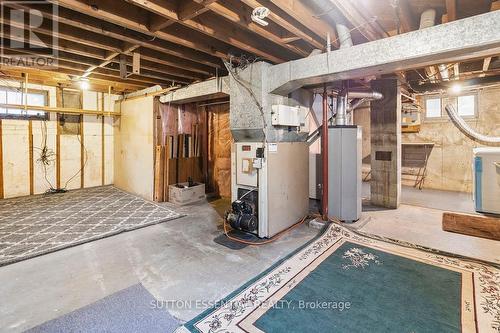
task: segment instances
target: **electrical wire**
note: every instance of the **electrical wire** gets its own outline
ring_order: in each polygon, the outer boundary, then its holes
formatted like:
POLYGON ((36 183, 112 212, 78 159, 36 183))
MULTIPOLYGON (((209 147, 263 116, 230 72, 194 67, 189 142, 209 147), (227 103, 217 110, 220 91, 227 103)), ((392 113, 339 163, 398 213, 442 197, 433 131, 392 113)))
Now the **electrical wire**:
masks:
MULTIPOLYGON (((259 110, 263 123, 263 129, 264 135, 263 140, 264 146, 267 142, 267 121, 266 121, 263 107, 258 100, 248 83, 244 82, 239 75, 237 71, 238 67, 233 71, 233 67, 232 60, 233 56, 230 56, 230 61, 228 62, 223 59, 223 63, 233 79, 249 93, 259 110)), ((248 61, 244 56, 239 59, 243 59, 243 64, 240 64, 239 68, 243 70, 249 66, 253 65, 259 58, 254 59, 252 62, 248 61)))
POLYGON ((267 240, 260 242, 252 242, 233 237, 228 234, 227 225, 226 226, 227 222, 226 218, 223 219, 223 224, 224 232, 227 238, 233 241, 244 244, 249 245, 263 245, 268 244, 275 241, 285 234, 287 232, 303 224, 308 217, 308 215, 306 215, 298 222, 284 230, 280 232, 271 238, 267 240))
POLYGON ((81 139, 81 134, 80 134, 78 135, 77 136, 78 140, 85 153, 85 159, 84 163, 81 167, 72 177, 67 180, 63 188, 61 189, 64 191, 68 190, 67 189, 68 184, 81 173, 82 173, 87 163, 88 159, 88 152, 86 148, 81 139))

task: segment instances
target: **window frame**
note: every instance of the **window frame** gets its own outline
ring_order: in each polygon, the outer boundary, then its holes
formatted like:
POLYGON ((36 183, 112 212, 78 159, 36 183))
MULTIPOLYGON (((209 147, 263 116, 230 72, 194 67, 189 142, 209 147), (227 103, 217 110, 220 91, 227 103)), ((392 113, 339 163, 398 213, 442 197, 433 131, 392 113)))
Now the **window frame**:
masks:
POLYGON ((447 103, 451 103, 455 108, 458 114, 458 98, 462 96, 474 96, 474 115, 459 115, 466 121, 471 121, 477 119, 479 116, 479 95, 478 91, 464 91, 458 95, 440 94, 434 94, 424 95, 422 99, 424 106, 424 122, 444 122, 449 120, 445 107, 447 103), (441 117, 427 117, 427 99, 436 99, 439 98, 441 102, 441 117))
POLYGON ((443 118, 443 95, 427 95, 426 97, 425 95, 424 101, 425 109, 424 107, 425 113, 424 118, 431 121, 434 120, 438 120, 443 118), (440 115, 437 117, 429 117, 427 111, 427 101, 432 99, 439 99, 440 103, 440 115))
POLYGON ((476 119, 478 116, 478 94, 475 92, 471 92, 469 93, 465 93, 455 96, 456 100, 456 108, 457 114, 458 114, 464 119, 476 119), (472 115, 460 115, 459 107, 458 102, 459 97, 463 97, 465 96, 473 96, 474 98, 474 114, 472 115))
MULTIPOLYGON (((45 113, 39 116, 37 115, 21 114, 22 115, 16 114, 11 114, 0 112, 0 119, 15 120, 49 120, 49 112, 46 111, 39 111, 45 113)), ((28 89, 28 94, 32 93, 33 94, 43 94, 45 97, 45 106, 49 106, 49 91, 41 89, 28 89)), ((9 87, 7 86, 0 86, 0 92, 17 91, 22 88, 9 87)), ((15 109, 23 110, 25 105, 19 104, 19 107, 15 109)), ((29 111, 38 111, 40 110, 28 110, 29 111)))

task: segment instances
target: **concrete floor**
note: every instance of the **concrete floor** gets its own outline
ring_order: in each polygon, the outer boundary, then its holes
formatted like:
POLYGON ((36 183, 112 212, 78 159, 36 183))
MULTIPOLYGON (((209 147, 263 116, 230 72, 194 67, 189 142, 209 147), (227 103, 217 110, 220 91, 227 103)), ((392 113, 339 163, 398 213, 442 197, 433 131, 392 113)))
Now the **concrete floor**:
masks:
MULTIPOLYGON (((84 306, 115 292, 140 282, 159 300, 213 301, 223 297, 317 234, 318 230, 302 225, 279 240, 263 247, 248 247, 239 251, 233 251, 216 244, 211 240, 220 234, 220 214, 209 203, 202 203, 181 209, 189 215, 183 218, 122 234, 0 268, 0 326, 3 332, 20 332, 84 306)), ((443 232, 441 228, 441 210, 405 205, 396 211, 366 208, 362 220, 351 226, 366 232, 403 240, 460 254, 500 263, 500 242, 443 232)), ((170 307, 169 312, 182 321, 189 320, 205 309, 195 308, 170 307)))

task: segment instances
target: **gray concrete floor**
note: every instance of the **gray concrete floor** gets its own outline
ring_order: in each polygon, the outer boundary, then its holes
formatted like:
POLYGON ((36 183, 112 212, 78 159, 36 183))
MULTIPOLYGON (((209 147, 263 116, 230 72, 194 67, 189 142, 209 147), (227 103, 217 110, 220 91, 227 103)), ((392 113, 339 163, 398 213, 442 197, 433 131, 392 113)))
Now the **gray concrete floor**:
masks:
MULTIPOLYGON (((436 209, 466 213, 475 213, 473 200, 471 193, 435 190, 431 189, 424 189, 420 190, 414 187, 402 186, 401 203, 410 205, 436 209)), ((370 182, 363 182, 362 192, 363 198, 369 200, 370 196, 370 182)))
MULTIPOLYGON (((274 243, 259 247, 248 247, 239 251, 233 251, 216 244, 212 240, 221 233, 219 214, 207 203, 182 208, 186 217, 78 246, 0 268, 0 327, 2 332, 19 332, 82 307, 124 288, 140 282, 159 300, 212 301, 220 299, 268 267, 273 263, 315 236, 318 230, 302 225, 274 243)), ((491 261, 500 262, 500 242, 449 233, 441 230, 441 210, 407 205, 403 205, 397 210, 366 209, 361 220, 352 226, 363 231, 403 240, 447 251, 491 261)), ((205 309, 197 308, 169 307, 169 312, 182 321, 189 320, 205 309)))
MULTIPOLYGON (((265 247, 248 247, 238 251, 231 250, 214 243, 212 239, 221 234, 220 215, 207 203, 181 208, 188 216, 156 225, 136 230, 6 266, 0 268, 0 332, 20 332, 94 302, 110 294, 140 282, 158 300, 212 301, 220 299, 316 235, 319 231, 303 225, 265 247)), ((205 309, 184 307, 169 308, 171 314, 183 321, 187 321, 205 309)))

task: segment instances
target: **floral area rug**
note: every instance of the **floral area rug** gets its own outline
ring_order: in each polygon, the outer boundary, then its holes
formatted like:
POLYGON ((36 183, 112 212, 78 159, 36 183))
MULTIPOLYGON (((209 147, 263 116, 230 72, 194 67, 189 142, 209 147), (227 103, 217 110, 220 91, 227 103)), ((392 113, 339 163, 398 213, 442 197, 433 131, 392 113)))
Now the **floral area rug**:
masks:
POLYGON ((213 308, 206 311, 180 328, 177 332, 206 332, 210 333, 227 332, 500 332, 500 269, 494 265, 405 243, 362 234, 332 223, 322 235, 299 249, 222 300, 213 308))

